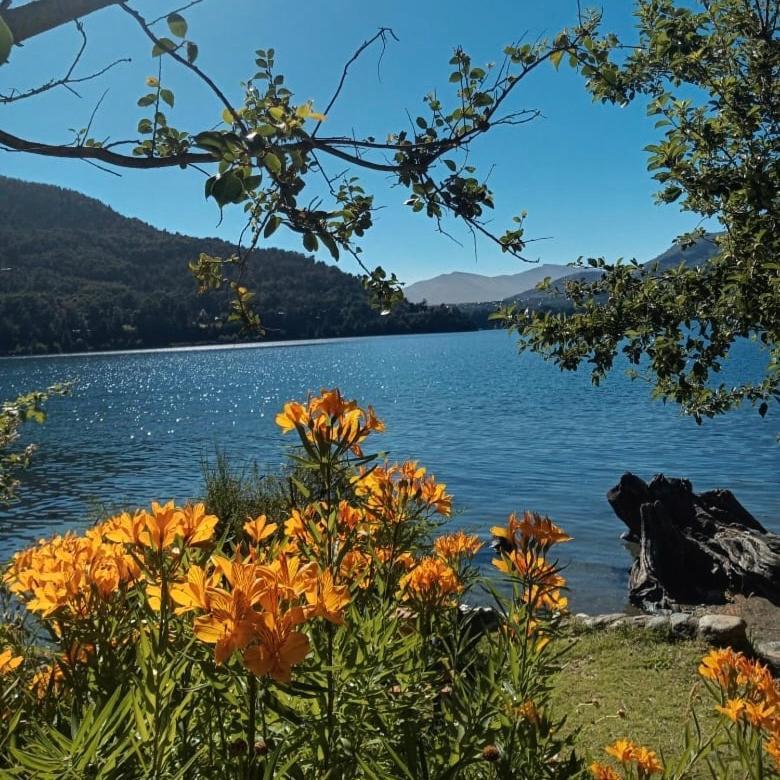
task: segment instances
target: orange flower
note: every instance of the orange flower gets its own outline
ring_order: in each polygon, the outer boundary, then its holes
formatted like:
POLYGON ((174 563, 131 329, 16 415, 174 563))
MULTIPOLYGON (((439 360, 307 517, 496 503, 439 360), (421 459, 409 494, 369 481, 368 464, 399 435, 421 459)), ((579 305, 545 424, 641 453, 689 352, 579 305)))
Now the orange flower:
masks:
POLYGON ((775 734, 764 744, 768 753, 772 758, 775 763, 777 768, 780 769, 780 734, 775 734))
POLYGON ((48 665, 41 668, 34 674, 29 683, 29 688, 36 697, 40 700, 44 699, 49 692, 56 694, 61 690, 64 677, 62 670, 56 662, 52 665, 48 665))
POLYGON ((379 466, 369 470, 361 468, 359 475, 353 478, 356 495, 363 500, 367 519, 383 525, 403 523, 429 513, 450 516, 452 509, 452 498, 445 490, 446 486, 437 482, 433 476, 426 476, 426 470, 413 461, 400 464, 379 466))
POLYGON ((304 618, 302 610, 292 610, 279 617, 271 612, 265 612, 260 616, 257 626, 257 634, 259 641, 244 652, 243 657, 245 666, 257 676, 269 676, 279 682, 290 682, 292 667, 302 663, 309 651, 309 640, 305 634, 294 629, 304 618))
POLYGON ((491 528, 491 534, 499 541, 501 549, 507 553, 519 548, 525 549, 533 542, 545 549, 555 544, 569 541, 572 539, 548 517, 533 512, 525 511, 521 521, 514 512, 509 516, 506 527, 496 526, 491 528))
POLYGON ((594 780, 620 780, 620 777, 616 771, 610 766, 596 762, 594 762, 589 766, 589 770, 593 776, 594 780))
POLYGON ((653 774, 658 774, 663 772, 663 767, 658 758, 655 752, 644 747, 636 747, 634 754, 634 760, 639 771, 640 777, 646 777, 653 774))
POLYGON ((169 501, 164 506, 154 501, 151 506, 151 513, 144 513, 143 518, 145 529, 141 534, 140 539, 144 545, 160 551, 172 546, 180 530, 178 511, 173 502, 169 501))
POLYGON ((619 739, 612 745, 605 748, 605 752, 616 759, 622 764, 626 764, 634 760, 636 752, 639 746, 630 740, 626 739, 619 739))
POLYGON ((3 652, 0 652, 0 677, 4 676, 13 671, 21 665, 24 659, 20 656, 14 656, 10 648, 6 648, 3 652))
POLYGON ((194 565, 189 568, 187 575, 187 581, 171 586, 170 592, 172 600, 178 605, 175 610, 175 614, 183 614, 194 609, 209 610, 210 606, 209 588, 217 587, 219 576, 209 578, 201 567, 194 565))
POLYGON ((248 536, 252 539, 255 544, 259 544, 265 539, 270 536, 276 531, 278 526, 273 523, 268 523, 266 515, 263 514, 253 519, 248 520, 243 527, 248 536))
POLYGON ((462 585, 453 569, 449 565, 437 558, 431 557, 425 557, 417 565, 401 578, 399 585, 404 599, 418 601, 428 606, 443 605, 450 602, 462 589, 462 585))
POLYGON ((275 422, 286 433, 306 424, 308 416, 306 408, 301 404, 297 402, 289 402, 284 405, 283 411, 276 415, 275 422))
POLYGON ((437 556, 446 561, 450 561, 464 557, 472 558, 482 547, 482 543, 477 536, 466 534, 462 530, 457 532, 439 537, 434 541, 434 550, 437 556))
POLYGON ((525 511, 522 520, 517 524, 517 528, 523 539, 528 540, 535 540, 540 546, 547 547, 569 541, 573 538, 569 536, 556 525, 552 521, 549 517, 543 516, 535 512, 525 511))
POLYGON ((770 728, 778 715, 776 706, 763 701, 757 702, 751 702, 749 701, 745 703, 744 712, 745 717, 752 726, 759 728, 770 728))
POLYGON ((196 618, 194 624, 194 633, 203 642, 215 645, 215 659, 218 664, 224 663, 235 651, 244 649, 253 639, 255 625, 260 616, 254 609, 244 590, 236 589, 230 593, 214 589, 210 594, 209 610, 208 614, 196 618))
POLYGON ((698 671, 701 676, 717 683, 724 691, 734 684, 737 670, 740 665, 740 655, 730 648, 723 649, 712 649, 703 659, 698 671))
POLYGON ((744 712, 746 703, 742 698, 729 698, 725 706, 717 706, 716 709, 734 722, 738 722, 741 718, 744 712))
POLYGON ((185 543, 194 546, 209 541, 213 538, 215 529, 219 521, 218 516, 207 514, 203 502, 190 505, 185 505, 180 511, 178 518, 180 533, 185 543))
POLYGON ((325 570, 317 579, 313 580, 313 587, 305 591, 306 599, 310 606, 309 617, 321 617, 335 624, 343 624, 343 609, 350 603, 347 586, 335 586, 331 572, 325 570))
POLYGON ((286 403, 282 411, 276 417, 276 422, 284 433, 296 429, 305 445, 313 445, 321 451, 335 446, 340 453, 349 450, 359 456, 363 455, 360 445, 371 432, 384 432, 385 426, 376 416, 372 408, 364 410, 354 401, 345 400, 338 389, 328 390, 323 389, 320 396, 309 399, 306 405, 295 402, 286 403))

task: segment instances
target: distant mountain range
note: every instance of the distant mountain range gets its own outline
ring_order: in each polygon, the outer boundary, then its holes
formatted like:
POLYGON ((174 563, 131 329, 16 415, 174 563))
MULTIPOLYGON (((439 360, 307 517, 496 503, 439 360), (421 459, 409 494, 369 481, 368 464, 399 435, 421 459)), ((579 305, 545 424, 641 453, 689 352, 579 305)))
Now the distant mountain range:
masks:
MULTIPOLYGON (((70 190, 0 177, 0 354, 63 352, 228 342, 244 339, 234 324, 223 322, 228 302, 220 292, 199 296, 186 265, 202 253, 230 257, 236 247, 218 239, 190 237, 157 229, 138 220, 124 217, 100 202, 70 190)), ((337 267, 295 252, 267 249, 255 251, 245 283, 257 293, 256 303, 270 340, 469 330, 478 326, 458 309, 402 302, 388 317, 372 310, 360 280, 337 267)))
POLYGON ((430 305, 445 304, 478 303, 496 302, 532 289, 548 276, 554 280, 572 273, 572 269, 567 266, 545 264, 532 267, 521 272, 496 276, 487 276, 473 273, 455 272, 444 274, 408 285, 404 290, 405 297, 411 302, 420 303, 424 301, 430 305))
MULTIPOLYGON (((414 283, 405 288, 406 299, 413 302, 433 304, 480 304, 527 301, 540 304, 562 296, 566 281, 598 279, 600 271, 550 264, 543 264, 515 274, 492 276, 460 272, 448 273, 414 283), (545 293, 534 288, 547 277, 555 284, 545 293)), ((644 265, 662 271, 685 262, 686 265, 697 266, 705 262, 716 252, 716 246, 709 234, 684 251, 675 245, 644 265)))

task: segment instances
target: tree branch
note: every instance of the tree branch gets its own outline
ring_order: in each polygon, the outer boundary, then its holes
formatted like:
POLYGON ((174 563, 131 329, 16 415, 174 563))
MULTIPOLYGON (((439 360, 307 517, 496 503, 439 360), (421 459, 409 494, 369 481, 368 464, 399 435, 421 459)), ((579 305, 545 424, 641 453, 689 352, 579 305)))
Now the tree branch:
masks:
POLYGON ((108 6, 119 4, 120 0, 34 0, 22 6, 8 8, 2 12, 2 17, 11 31, 16 44, 87 15, 108 6))
POLYGON ((211 154, 189 152, 175 156, 156 158, 130 156, 117 153, 105 148, 79 145, 74 146, 54 145, 29 141, 0 130, 0 145, 8 150, 37 154, 44 156, 77 159, 96 160, 113 166, 137 169, 149 169, 173 167, 177 166, 182 167, 199 163, 204 164, 217 162, 211 154))

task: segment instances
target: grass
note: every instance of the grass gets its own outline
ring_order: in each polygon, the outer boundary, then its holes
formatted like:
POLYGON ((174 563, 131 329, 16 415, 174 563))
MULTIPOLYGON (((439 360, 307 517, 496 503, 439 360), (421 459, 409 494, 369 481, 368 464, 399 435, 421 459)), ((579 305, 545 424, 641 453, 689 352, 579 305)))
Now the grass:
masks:
POLYGON ((572 648, 563 656, 563 670, 553 678, 552 704, 554 713, 568 713, 565 730, 570 731, 579 728, 578 752, 589 760, 605 760, 604 747, 619 738, 626 737, 655 750, 660 755, 675 757, 681 753, 690 706, 694 706, 703 728, 708 732, 716 721, 710 700, 701 685, 697 670, 701 658, 709 648, 698 641, 674 641, 664 634, 638 629, 620 628, 575 632, 565 640, 572 648))

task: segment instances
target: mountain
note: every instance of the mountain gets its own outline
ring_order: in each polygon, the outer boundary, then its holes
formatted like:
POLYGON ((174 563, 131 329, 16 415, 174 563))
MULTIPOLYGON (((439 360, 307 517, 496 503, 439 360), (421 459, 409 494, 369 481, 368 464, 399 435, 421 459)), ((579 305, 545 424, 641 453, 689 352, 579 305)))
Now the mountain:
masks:
POLYGON ((448 273, 414 283, 405 288, 404 293, 408 301, 418 303, 425 301, 428 305, 496 302, 532 289, 548 276, 554 280, 571 272, 571 267, 546 264, 533 267, 515 274, 492 276, 461 272, 448 273))
MULTIPOLYGON (((560 309, 567 308, 568 304, 565 294, 565 283, 573 281, 594 281, 599 278, 601 270, 585 268, 574 271, 572 267, 567 267, 569 274, 563 275, 556 279, 549 289, 543 291, 535 289, 528 290, 516 295, 506 296, 503 302, 540 308, 549 308, 560 309)), ((687 249, 682 249, 679 245, 675 244, 653 259, 643 264, 643 267, 652 273, 660 273, 682 264, 692 267, 699 267, 716 254, 718 247, 713 240, 716 234, 706 234, 687 249)))
MULTIPOLYGON (((138 220, 124 217, 100 202, 70 190, 0 177, 0 354, 35 353, 166 346, 176 344, 233 342, 241 338, 237 326, 223 322, 227 304, 224 292, 197 295, 187 264, 203 253, 224 257, 232 255, 234 246, 215 238, 197 238, 160 230, 138 220)), ((385 317, 372 309, 358 277, 302 254, 273 249, 255 251, 245 283, 257 293, 256 303, 270 340, 466 330, 476 327, 459 309, 403 303, 385 317)))

